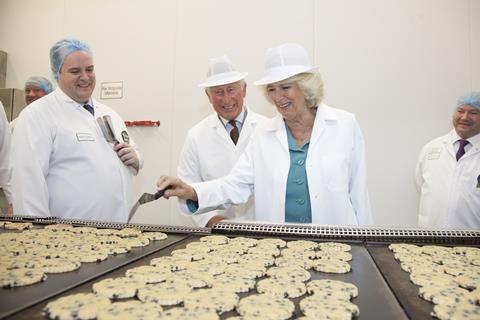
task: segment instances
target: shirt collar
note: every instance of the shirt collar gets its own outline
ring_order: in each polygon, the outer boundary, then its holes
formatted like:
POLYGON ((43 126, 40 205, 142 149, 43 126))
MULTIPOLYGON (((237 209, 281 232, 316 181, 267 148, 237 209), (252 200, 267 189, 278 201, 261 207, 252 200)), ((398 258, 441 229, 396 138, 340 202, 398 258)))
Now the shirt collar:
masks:
MULTIPOLYGON (((246 107, 244 106, 243 105, 242 110, 236 118, 235 121, 236 121, 242 125, 245 120, 247 113, 246 107)), ((219 115, 218 116, 219 118, 224 126, 226 126, 228 123, 230 121, 224 118, 219 115)))
MULTIPOLYGON (((93 101, 94 100, 90 97, 87 103, 89 105, 93 107, 95 107, 93 101)), ((84 104, 80 104, 83 108, 83 105, 86 105, 84 104)))

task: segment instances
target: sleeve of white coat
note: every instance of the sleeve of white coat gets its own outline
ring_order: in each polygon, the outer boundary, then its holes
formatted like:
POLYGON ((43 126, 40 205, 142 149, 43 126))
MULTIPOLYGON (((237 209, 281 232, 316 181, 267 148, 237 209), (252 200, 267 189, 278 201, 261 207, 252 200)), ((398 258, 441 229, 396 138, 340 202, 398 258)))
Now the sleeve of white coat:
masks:
MULTIPOLYGON (((199 157, 198 146, 195 142, 195 139, 189 131, 187 136, 181 153, 177 170, 177 176, 183 181, 187 183, 203 182, 200 170, 200 161, 199 157)), ((211 218, 220 214, 218 211, 213 211, 198 215, 191 215, 192 218, 198 226, 204 227, 211 218)), ((187 214, 191 214, 186 204, 186 200, 178 199, 179 210, 187 214)))
POLYGON ((27 111, 32 111, 27 109, 22 114, 17 122, 13 136, 11 153, 12 169, 12 183, 13 209, 16 214, 42 216, 50 216, 49 205, 49 195, 46 180, 49 170, 50 155, 53 148, 53 126, 50 124, 51 120, 36 113, 27 111))
POLYGON ((216 209, 225 209, 232 206, 245 203, 253 195, 254 189, 254 155, 255 141, 251 139, 246 149, 228 175, 222 178, 200 183, 195 183, 191 184, 197 193, 199 209, 194 214, 199 214, 216 209))
POLYGON ((0 101, 0 186, 4 192, 8 202, 11 203, 11 195, 10 186, 11 170, 9 158, 10 154, 11 138, 11 134, 9 125, 6 116, 4 108, 0 101))
POLYGON ((351 202, 356 213, 357 219, 359 225, 372 225, 373 221, 369 198, 367 186, 367 175, 365 149, 365 144, 363 136, 357 121, 354 118, 353 125, 353 133, 354 137, 353 154, 351 165, 351 172, 349 184, 349 190, 351 202))

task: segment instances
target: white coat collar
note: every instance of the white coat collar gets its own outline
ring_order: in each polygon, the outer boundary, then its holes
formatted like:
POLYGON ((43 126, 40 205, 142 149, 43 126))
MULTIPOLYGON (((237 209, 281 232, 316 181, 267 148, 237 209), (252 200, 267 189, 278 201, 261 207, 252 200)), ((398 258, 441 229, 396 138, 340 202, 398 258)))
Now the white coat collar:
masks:
POLYGON ((319 140, 322 134, 326 128, 326 123, 332 124, 336 122, 338 118, 337 114, 334 109, 330 107, 323 103, 318 106, 317 113, 315 119, 311 137, 310 142, 310 148, 314 148, 316 144, 319 140))
POLYGON ((473 146, 479 148, 480 148, 480 134, 478 134, 474 136, 469 138, 468 140, 472 145, 473 146))
MULTIPOLYGON (((324 121, 336 121, 338 117, 337 116, 332 108, 323 103, 318 106, 314 124, 314 131, 318 122, 324 123, 324 121)), ((276 131, 284 128, 284 121, 280 113, 270 120, 265 126, 265 130, 270 131, 276 131)))
MULTIPOLYGON (((84 105, 76 101, 71 98, 65 93, 62 91, 60 87, 57 87, 54 92, 58 99, 66 103, 80 107, 84 107, 82 106, 84 105)), ((94 97, 90 97, 89 100, 89 104, 91 104, 94 108, 96 107, 98 103, 92 98, 94 97)))
POLYGON ((338 119, 337 115, 334 110, 334 109, 330 107, 324 103, 320 103, 320 104, 317 109, 316 122, 318 118, 326 121, 335 121, 338 119))
MULTIPOLYGON (((456 151, 454 146, 455 142, 462 138, 458 135, 454 128, 448 134, 444 136, 443 141, 443 143, 446 149, 450 155, 455 159, 456 151)), ((473 150, 469 150, 462 159, 478 152, 480 152, 480 134, 478 134, 474 136, 469 138, 468 140, 472 146, 471 149, 473 150)))
MULTIPOLYGON (((452 144, 452 145, 457 141, 461 139, 462 139, 455 130, 456 129, 452 129, 445 137, 444 142, 452 144)), ((474 136, 467 139, 472 146, 475 146, 480 145, 480 134, 478 134, 474 136)))
MULTIPOLYGON (((322 103, 317 107, 317 112, 315 118, 314 125, 310 142, 310 146, 316 143, 321 135, 325 128, 325 123, 331 121, 336 121, 338 118, 336 114, 332 108, 323 103, 322 103)), ((279 114, 270 120, 265 126, 265 131, 275 131, 277 137, 284 147, 284 148, 288 149, 288 146, 286 133, 285 122, 282 116, 279 114)))

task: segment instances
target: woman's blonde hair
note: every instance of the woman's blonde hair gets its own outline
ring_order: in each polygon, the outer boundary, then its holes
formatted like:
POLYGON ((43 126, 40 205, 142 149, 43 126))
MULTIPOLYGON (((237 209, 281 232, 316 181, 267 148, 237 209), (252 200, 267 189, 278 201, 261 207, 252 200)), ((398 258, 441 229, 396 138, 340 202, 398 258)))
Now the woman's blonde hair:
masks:
MULTIPOLYGON (((311 73, 301 73, 293 76, 284 80, 277 82, 277 84, 287 83, 291 83, 293 82, 297 84, 304 95, 307 102, 308 106, 312 108, 316 108, 322 102, 324 94, 324 85, 321 76, 319 72, 315 72, 311 73)), ((273 102, 269 97, 267 89, 268 85, 264 85, 262 88, 262 92, 265 97, 269 102, 273 104, 273 102)))

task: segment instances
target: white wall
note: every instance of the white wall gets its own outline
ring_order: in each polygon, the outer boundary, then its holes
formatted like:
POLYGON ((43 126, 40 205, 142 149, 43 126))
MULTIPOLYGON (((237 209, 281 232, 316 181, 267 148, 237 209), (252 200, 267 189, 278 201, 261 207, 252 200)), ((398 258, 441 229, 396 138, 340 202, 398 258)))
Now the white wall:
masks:
MULTIPOLYGON (((419 150, 427 141, 448 131, 455 99, 466 91, 480 88, 480 0, 308 0, 298 1, 276 0, 199 0, 195 1, 179 0, 83 0, 0 0, 0 49, 8 52, 7 86, 21 88, 29 75, 49 75, 48 50, 54 42, 65 36, 77 37, 89 43, 94 50, 97 75, 97 89, 101 82, 124 81, 124 99, 102 101, 115 109, 127 120, 159 119, 162 125, 157 128, 131 128, 132 134, 142 150, 146 165, 134 183, 134 199, 144 192, 154 191, 154 184, 159 174, 175 174, 179 154, 187 129, 212 111, 203 91, 196 85, 204 80, 208 58, 228 54, 241 71, 249 71, 247 101, 253 109, 268 116, 275 115, 274 109, 266 103, 252 83, 261 76, 265 49, 291 40, 304 45, 320 69, 325 81, 327 104, 356 113, 366 139, 370 194, 376 225, 414 226, 416 219, 417 196, 413 182, 413 170, 419 150)), ((191 224, 190 219, 179 216, 175 201, 160 200, 140 208, 135 220, 139 222, 165 224, 191 224)), ((94 94, 99 99, 99 89, 94 94)))

